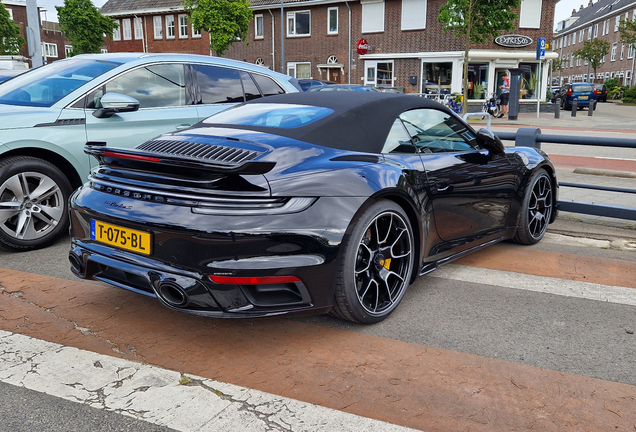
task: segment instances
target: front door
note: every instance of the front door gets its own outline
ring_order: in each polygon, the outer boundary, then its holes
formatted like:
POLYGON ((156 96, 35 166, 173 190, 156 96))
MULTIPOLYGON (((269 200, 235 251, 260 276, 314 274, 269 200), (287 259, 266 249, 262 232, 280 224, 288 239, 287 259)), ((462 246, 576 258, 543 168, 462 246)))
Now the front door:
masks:
POLYGON ((331 81, 338 83, 342 83, 342 72, 340 68, 332 68, 328 69, 328 80, 331 81))
POLYGON ((445 241, 468 241, 505 229, 516 184, 513 166, 505 156, 490 157, 487 151, 479 148, 474 133, 454 116, 440 110, 430 108, 407 111, 400 116, 420 153, 428 176, 429 192, 438 236, 445 241))

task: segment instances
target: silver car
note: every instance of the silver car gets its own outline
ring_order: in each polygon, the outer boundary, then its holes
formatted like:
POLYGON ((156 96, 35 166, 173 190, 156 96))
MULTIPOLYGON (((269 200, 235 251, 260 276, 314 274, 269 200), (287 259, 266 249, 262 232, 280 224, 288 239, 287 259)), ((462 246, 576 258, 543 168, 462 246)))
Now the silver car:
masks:
POLYGON ((82 184, 96 161, 83 152, 86 142, 101 143, 110 147, 133 147, 163 133, 185 129, 215 113, 241 102, 270 95, 299 91, 297 81, 293 78, 252 64, 214 57, 179 54, 113 53, 81 55, 31 70, 0 85, 0 246, 15 250, 33 249, 47 245, 68 226, 68 200, 71 192, 82 184))

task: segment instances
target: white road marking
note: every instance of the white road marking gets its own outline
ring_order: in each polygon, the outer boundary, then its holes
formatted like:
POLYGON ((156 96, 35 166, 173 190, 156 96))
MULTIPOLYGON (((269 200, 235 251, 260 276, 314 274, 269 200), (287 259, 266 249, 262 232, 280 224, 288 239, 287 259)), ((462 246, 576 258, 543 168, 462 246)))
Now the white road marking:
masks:
POLYGON ((0 381, 94 407, 108 410, 180 431, 344 431, 396 431, 410 431, 411 429, 299 401, 192 375, 185 377, 178 372, 70 347, 0 330, 0 381))
POLYGON ((630 288, 569 280, 504 271, 454 264, 446 264, 428 275, 432 277, 469 282, 516 289, 594 300, 636 306, 636 289, 630 288))

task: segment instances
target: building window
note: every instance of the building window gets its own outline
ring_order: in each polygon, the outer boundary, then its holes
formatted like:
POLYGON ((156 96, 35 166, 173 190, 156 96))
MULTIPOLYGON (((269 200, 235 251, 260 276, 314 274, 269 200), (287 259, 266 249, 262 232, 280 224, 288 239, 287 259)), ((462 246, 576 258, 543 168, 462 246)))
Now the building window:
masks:
POLYGON ((183 14, 178 16, 179 22, 179 38, 187 38, 188 36, 188 24, 187 15, 183 14))
POLYGON ((614 32, 618 32, 620 25, 620 15, 615 17, 615 25, 614 32))
POLYGON ((612 44, 611 55, 611 62, 613 62, 616 60, 617 46, 617 42, 615 42, 612 44))
POLYGON ((584 38, 585 30, 581 30, 579 33, 579 43, 582 43, 584 38))
POLYGON ((44 49, 45 57, 49 57, 56 58, 58 57, 58 49, 57 44, 51 43, 44 43, 44 49))
POLYGON ((311 79, 311 63, 307 62, 287 62, 287 74, 295 78, 300 79, 311 79))
POLYGON ((384 25, 385 5, 383 0, 371 0, 369 1, 361 1, 362 9, 362 33, 383 32, 384 30, 384 25))
POLYGON ((625 43, 622 43, 621 48, 620 56, 620 60, 623 60, 624 58, 625 43))
POLYGON ((469 83, 468 96, 469 99, 483 99, 488 87, 488 81, 489 63, 469 63, 468 68, 468 79, 469 83))
POLYGON ((401 26, 401 30, 426 29, 427 7, 427 0, 402 0, 401 26))
POLYGON ((519 17, 519 28, 540 28, 541 20, 542 4, 542 0, 522 0, 521 3, 519 17))
POLYGON ((608 18, 604 23, 603 35, 609 34, 610 25, 610 21, 608 18))
POLYGON ((262 14, 258 14, 260 15, 255 15, 254 19, 255 23, 255 39, 260 39, 264 37, 263 16, 262 14))
POLYGON ((393 61, 365 61, 365 85, 381 87, 381 86, 388 87, 394 87, 394 67, 393 61))
POLYGON ((9 19, 12 20, 13 20, 13 13, 12 9, 8 8, 6 8, 7 11, 9 15, 9 19))
POLYGON ((574 66, 574 54, 571 54, 570 61, 570 68, 573 68, 574 66))
POLYGON ((175 28, 174 15, 166 15, 165 19, 166 23, 166 37, 167 39, 171 39, 175 38, 175 28))
POLYGON ((338 7, 331 7, 327 9, 328 14, 327 33, 330 34, 338 34, 338 7))
POLYGON ((201 36, 201 30, 195 30, 194 24, 192 24, 192 37, 195 38, 200 38, 201 36))
POLYGON ((287 36, 309 36, 311 33, 311 18, 310 11, 287 12, 287 36))
POLYGON ((599 26, 600 25, 596 24, 594 26, 594 38, 598 37, 598 30, 599 26))
POLYGON ((132 38, 131 23, 130 19, 123 19, 122 21, 123 35, 123 39, 126 40, 131 40, 132 38))
POLYGON ((69 57, 71 55, 72 51, 72 45, 65 45, 65 57, 69 57))
POLYGON ((101 48, 101 53, 108 53, 108 50, 104 48, 101 48))
POLYGON ((113 41, 117 41, 121 40, 121 31, 120 22, 119 20, 115 20, 116 27, 113 31, 112 38, 113 41))
POLYGON ((163 34, 162 17, 160 16, 154 16, 153 18, 154 34, 154 38, 157 39, 161 39, 163 38, 163 34))
POLYGON ((630 44, 628 48, 628 52, 627 57, 628 59, 632 59, 634 56, 636 49, 634 45, 632 44, 630 44))
POLYGON ((423 63, 423 84, 422 93, 441 94, 451 94, 452 74, 452 63, 448 62, 449 63, 423 63))
POLYGON ((537 69, 538 63, 519 63, 519 69, 521 69, 521 77, 520 90, 521 98, 531 99, 536 97, 535 95, 537 84, 538 71, 537 69))
POLYGON ((587 40, 590 41, 592 37, 593 27, 594 26, 590 26, 588 29, 587 36, 587 40))
POLYGON ((138 40, 143 38, 143 31, 142 18, 134 18, 133 24, 134 26, 134 38, 138 40))

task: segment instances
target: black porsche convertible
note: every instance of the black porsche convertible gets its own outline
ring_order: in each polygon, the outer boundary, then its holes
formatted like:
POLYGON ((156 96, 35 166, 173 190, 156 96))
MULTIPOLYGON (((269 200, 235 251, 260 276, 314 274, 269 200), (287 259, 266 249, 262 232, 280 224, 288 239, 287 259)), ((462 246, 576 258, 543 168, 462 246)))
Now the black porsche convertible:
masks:
POLYGON ((397 307, 411 281, 442 264, 504 239, 532 245, 540 240, 556 216, 557 184, 554 167, 545 153, 531 148, 506 149, 494 134, 484 129, 477 132, 444 106, 420 97, 380 93, 309 92, 268 97, 243 104, 215 115, 185 131, 164 135, 130 150, 89 142, 85 151, 100 161, 85 184, 71 199, 72 249, 68 258, 77 277, 100 280, 157 299, 171 309, 213 317, 250 317, 330 312, 339 317, 364 324, 382 321, 397 307))

